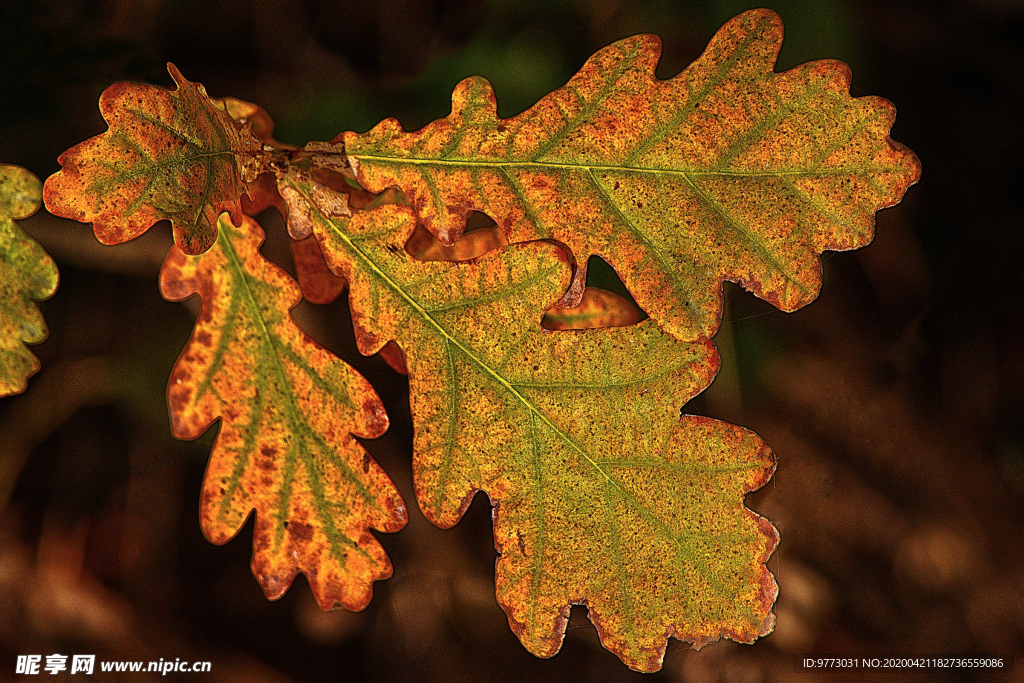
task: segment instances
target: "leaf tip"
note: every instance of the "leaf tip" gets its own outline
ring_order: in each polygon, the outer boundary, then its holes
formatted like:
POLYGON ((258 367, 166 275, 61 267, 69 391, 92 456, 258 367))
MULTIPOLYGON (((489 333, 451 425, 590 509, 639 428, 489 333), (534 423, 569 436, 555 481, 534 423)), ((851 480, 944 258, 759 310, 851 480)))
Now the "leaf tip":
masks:
POLYGON ((43 184, 32 172, 20 166, 9 164, 0 164, 0 212, 15 220, 25 219, 33 215, 40 208, 43 184))
POLYGON ((452 95, 452 114, 462 114, 472 106, 472 117, 482 119, 493 118, 497 116, 497 107, 495 91, 490 81, 485 77, 478 75, 473 75, 462 80, 454 87, 452 95))
POLYGON ((183 76, 179 69, 171 62, 169 61, 166 65, 167 70, 177 87, 181 89, 183 85, 191 84, 191 82, 183 76))
POLYGON ((772 9, 768 8, 754 8, 740 13, 726 24, 728 25, 734 22, 751 26, 763 27, 767 32, 778 32, 781 40, 781 34, 784 29, 784 23, 779 13, 772 9))
POLYGON ((745 11, 737 15, 722 26, 709 43, 706 54, 720 47, 733 50, 749 41, 752 45, 752 55, 756 55, 771 65, 775 65, 784 37, 784 24, 780 15, 773 10, 765 8, 758 8, 745 11))

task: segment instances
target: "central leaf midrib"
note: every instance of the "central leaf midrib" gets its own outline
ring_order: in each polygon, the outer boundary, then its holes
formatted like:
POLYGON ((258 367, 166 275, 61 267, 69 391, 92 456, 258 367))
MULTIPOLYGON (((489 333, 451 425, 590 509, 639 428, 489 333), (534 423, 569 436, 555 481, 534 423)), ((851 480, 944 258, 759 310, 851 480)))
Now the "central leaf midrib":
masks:
POLYGON ((415 157, 352 152, 348 155, 361 162, 366 160, 397 164, 450 166, 457 167, 482 167, 500 170, 519 167, 530 167, 547 170, 561 170, 596 171, 649 174, 663 174, 688 176, 784 177, 789 176, 837 175, 876 172, 896 172, 898 168, 863 166, 800 169, 784 169, 754 170, 718 168, 671 168, 644 166, 633 166, 528 160, 508 161, 415 157))

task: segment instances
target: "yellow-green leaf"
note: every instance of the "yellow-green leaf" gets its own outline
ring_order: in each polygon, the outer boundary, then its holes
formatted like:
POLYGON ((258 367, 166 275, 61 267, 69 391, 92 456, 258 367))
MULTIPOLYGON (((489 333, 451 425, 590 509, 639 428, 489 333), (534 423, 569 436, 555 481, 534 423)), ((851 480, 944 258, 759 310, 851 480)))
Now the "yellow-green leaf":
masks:
POLYGON ((58 285, 58 271, 53 261, 43 250, 41 246, 29 237, 13 221, 29 217, 40 207, 41 183, 32 173, 18 166, 0 164, 0 396, 18 393, 25 389, 28 377, 39 370, 39 360, 23 345, 42 342, 47 337, 47 329, 42 316, 33 302, 46 299, 53 295, 58 285))
POLYGON ((713 420, 679 416, 683 405, 710 383, 719 363, 711 342, 683 343, 662 332, 652 320, 627 328, 555 332, 540 327, 541 316, 567 287, 572 271, 561 248, 545 242, 512 245, 464 263, 417 261, 402 248, 416 224, 410 208, 392 205, 348 215, 319 207, 309 178, 295 172, 278 182, 289 188, 289 214, 308 217, 332 267, 349 282, 353 319, 360 351, 370 355, 396 339, 406 356, 414 429, 414 476, 419 505, 429 519, 443 528, 455 525, 478 490, 486 491, 493 507, 495 543, 500 554, 496 569, 497 596, 514 630, 531 653, 550 657, 560 648, 571 603, 586 603, 604 644, 632 667, 646 672, 659 669, 669 635, 700 645, 723 636, 747 643, 772 629, 776 584, 764 564, 778 541, 773 526, 743 506, 743 494, 764 484, 775 467, 773 454, 754 433, 713 420))
POLYGON ((575 304, 582 292, 587 258, 597 254, 614 266, 640 307, 677 337, 687 340, 712 337, 721 320, 721 281, 733 280, 785 311, 793 311, 814 299, 821 284, 820 252, 858 248, 872 240, 875 211, 896 204, 921 171, 916 156, 887 137, 895 116, 892 104, 878 97, 850 98, 850 69, 839 61, 810 62, 783 73, 772 72, 783 34, 780 18, 770 10, 753 10, 735 17, 718 31, 701 57, 673 79, 661 80, 654 75, 660 52, 660 39, 647 35, 625 39, 597 52, 563 88, 541 99, 532 109, 508 119, 497 118, 493 87, 482 77, 467 78, 455 87, 451 115, 407 134, 395 119, 387 119, 365 134, 345 133, 344 146, 359 182, 371 192, 397 186, 412 202, 427 227, 448 244, 458 238, 470 210, 479 210, 494 219, 512 243, 551 237, 569 246, 580 265, 566 303, 575 304))
POLYGON ((263 162, 262 144, 251 134, 252 122, 241 123, 232 118, 224 101, 212 101, 201 84, 190 82, 171 63, 167 67, 178 88, 172 91, 154 86, 123 82, 108 87, 101 96, 99 106, 109 130, 68 150, 58 158, 63 169, 45 182, 44 199, 50 213, 93 224, 97 238, 105 244, 118 244, 139 236, 160 219, 170 219, 174 229, 175 241, 186 254, 201 254, 216 241, 218 216, 227 210, 236 224, 241 221, 242 211, 240 200, 248 182, 255 180, 263 162))
POLYGON ((159 277, 164 297, 179 301, 198 293, 203 305, 194 332, 171 374, 168 397, 175 436, 194 440, 219 417, 223 422, 211 454, 202 493, 201 518, 204 532, 213 543, 225 543, 238 532, 253 509, 257 510, 253 542, 252 570, 270 599, 281 597, 299 571, 305 573, 319 605, 325 609, 340 605, 353 610, 363 609, 371 598, 372 582, 392 575, 390 560, 369 530, 396 531, 406 523, 405 506, 395 486, 354 437, 375 438, 386 430, 388 422, 382 403, 368 382, 347 364, 305 336, 288 312, 302 297, 298 286, 286 273, 263 258, 258 250, 265 234, 248 216, 237 228, 223 215, 214 247, 200 256, 188 256, 173 246, 159 277))

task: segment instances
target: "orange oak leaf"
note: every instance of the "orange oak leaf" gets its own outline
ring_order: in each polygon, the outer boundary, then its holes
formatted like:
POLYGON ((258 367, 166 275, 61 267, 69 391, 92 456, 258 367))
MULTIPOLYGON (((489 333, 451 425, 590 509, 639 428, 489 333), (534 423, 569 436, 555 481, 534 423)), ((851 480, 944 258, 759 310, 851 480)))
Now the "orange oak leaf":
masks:
POLYGON ((168 393, 174 435, 187 440, 199 437, 219 417, 222 421, 206 473, 200 514, 205 535, 214 543, 225 543, 236 535, 253 509, 257 510, 253 543, 252 570, 270 599, 281 597, 299 571, 305 574, 319 605, 325 609, 340 605, 353 610, 363 609, 370 600, 373 581, 389 577, 393 571, 387 555, 369 530, 398 531, 406 521, 405 506, 395 486, 354 437, 378 438, 389 424, 382 403, 368 382, 348 365, 307 337, 293 321, 288 310, 302 297, 298 286, 286 273, 263 258, 258 249, 265 236, 255 221, 247 217, 235 228, 225 214, 221 219, 216 244, 203 255, 189 256, 173 246, 159 275, 163 296, 177 302, 198 293, 203 305, 194 332, 171 374, 168 393))
POLYGON ((878 97, 850 98, 850 69, 838 60, 810 62, 783 73, 772 72, 783 34, 780 17, 768 10, 752 10, 724 24, 695 63, 668 81, 654 77, 661 41, 650 34, 628 38, 598 51, 564 87, 540 100, 532 109, 508 119, 497 118, 493 87, 482 77, 467 78, 455 87, 451 115, 414 132, 404 132, 396 119, 387 119, 365 134, 344 133, 344 147, 359 182, 373 193, 396 186, 411 200, 428 229, 450 245, 459 237, 469 211, 482 211, 496 221, 511 243, 550 238, 568 245, 580 267, 562 305, 575 305, 582 293, 587 258, 598 254, 613 266, 642 309, 678 338, 689 340, 712 337, 721 320, 723 280, 734 281, 787 312, 813 301, 821 285, 821 251, 861 248, 873 238, 874 212, 896 203, 919 176, 921 166, 913 153, 887 137, 895 116, 892 104, 878 97))
POLYGON ((34 240, 24 233, 13 220, 27 218, 36 212, 40 204, 41 184, 37 177, 25 169, 14 165, 0 164, 0 397, 21 392, 25 389, 28 378, 40 369, 40 362, 24 345, 43 342, 47 335, 47 328, 42 316, 34 302, 49 298, 56 290, 59 277, 55 263, 34 240))
POLYGON ((771 524, 743 506, 743 494, 764 485, 774 469, 774 454, 754 433, 711 419, 679 416, 683 404, 706 387, 719 367, 713 344, 675 340, 650 320, 631 327, 555 332, 540 327, 541 314, 559 298, 572 277, 568 259, 558 246, 543 242, 511 245, 468 262, 417 261, 402 248, 416 226, 411 209, 393 205, 349 215, 318 205, 312 181, 295 170, 278 182, 289 189, 289 215, 308 218, 331 266, 350 283, 350 300, 359 351, 371 355, 395 339, 406 356, 414 430, 414 471, 417 500, 426 517, 443 528, 456 524, 478 490, 486 492, 493 507, 497 596, 522 644, 539 657, 553 656, 561 646, 571 604, 586 604, 604 645, 641 672, 658 670, 670 635, 700 645, 725 637, 748 643, 774 628, 772 607, 778 588, 765 563, 779 539, 771 524))
POLYGON ((178 88, 170 91, 160 87, 123 82, 108 87, 101 96, 99 106, 109 130, 66 151, 58 158, 63 169, 49 178, 44 186, 44 201, 50 213, 93 224, 96 236, 103 244, 118 244, 139 236, 160 219, 171 220, 177 245, 186 254, 201 254, 216 241, 218 216, 226 210, 237 225, 243 214, 240 199, 250 182, 255 181, 263 162, 263 145, 251 132, 252 122, 240 123, 231 116, 224 102, 210 99, 202 85, 186 80, 172 64, 167 67, 178 88))

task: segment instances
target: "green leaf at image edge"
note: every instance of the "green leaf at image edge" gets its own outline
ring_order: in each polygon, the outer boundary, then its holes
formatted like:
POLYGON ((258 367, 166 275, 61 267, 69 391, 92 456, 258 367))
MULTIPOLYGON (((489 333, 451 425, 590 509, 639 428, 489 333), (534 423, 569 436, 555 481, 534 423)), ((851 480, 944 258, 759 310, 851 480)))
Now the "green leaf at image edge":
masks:
POLYGON ((0 164, 0 397, 23 392, 29 377, 39 370, 40 362, 24 345, 44 342, 48 330, 35 302, 49 298, 57 289, 59 277, 56 265, 47 253, 16 224, 13 220, 27 218, 36 212, 40 206, 42 185, 39 179, 24 168, 12 165, 0 164))

